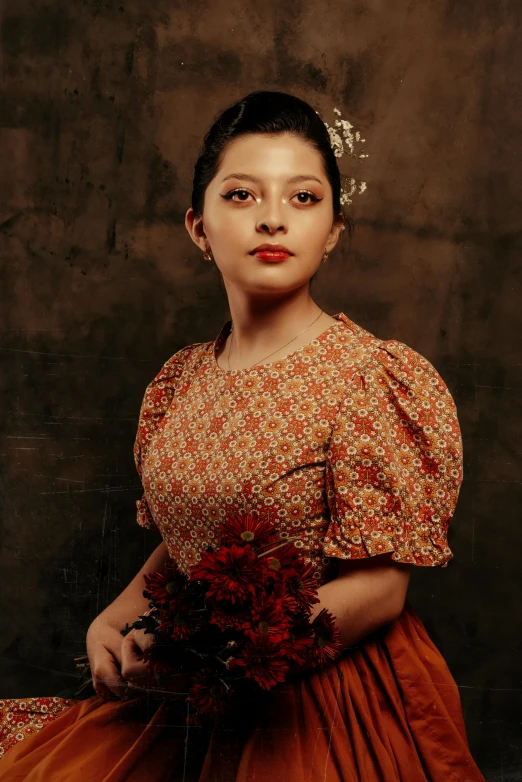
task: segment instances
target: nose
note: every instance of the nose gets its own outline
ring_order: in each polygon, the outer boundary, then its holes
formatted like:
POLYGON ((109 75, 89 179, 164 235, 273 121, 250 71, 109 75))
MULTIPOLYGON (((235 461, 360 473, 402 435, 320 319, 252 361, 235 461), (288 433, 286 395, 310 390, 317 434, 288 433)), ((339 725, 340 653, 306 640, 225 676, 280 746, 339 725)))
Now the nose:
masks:
POLYGON ((285 206, 283 197, 275 195, 271 197, 267 196, 260 201, 259 206, 259 210, 257 216, 257 221, 256 230, 260 232, 265 232, 274 233, 278 231, 286 232, 288 228, 285 206))

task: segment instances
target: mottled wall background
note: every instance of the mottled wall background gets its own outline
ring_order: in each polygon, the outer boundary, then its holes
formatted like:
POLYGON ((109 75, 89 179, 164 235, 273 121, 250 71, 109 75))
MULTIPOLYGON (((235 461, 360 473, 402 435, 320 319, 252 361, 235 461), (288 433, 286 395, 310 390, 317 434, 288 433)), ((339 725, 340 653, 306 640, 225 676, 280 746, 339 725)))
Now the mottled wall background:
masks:
POLYGON ((378 336, 404 341, 435 363, 457 401, 465 446, 465 481, 449 537, 455 557, 447 569, 416 569, 409 595, 459 684, 471 747, 488 781, 522 779, 520 516, 521 390, 519 257, 521 238, 520 118, 522 83, 519 4, 514 0, 387 2, 373 0, 321 3, 169 0, 65 3, 4 0, 1 13, 0 177, 1 307, 1 485, 2 517, 1 696, 51 695, 75 685, 73 657, 84 652, 84 634, 91 620, 128 582, 160 539, 135 525, 135 500, 142 494, 131 454, 142 392, 167 358, 186 344, 215 338, 229 311, 216 269, 204 261, 183 227, 195 159, 202 137, 218 111, 253 89, 280 89, 307 99, 332 124, 334 105, 363 132, 369 157, 355 175, 368 181, 368 191, 350 209, 357 226, 351 248, 338 246, 313 283, 313 297, 330 315, 341 311, 378 336))

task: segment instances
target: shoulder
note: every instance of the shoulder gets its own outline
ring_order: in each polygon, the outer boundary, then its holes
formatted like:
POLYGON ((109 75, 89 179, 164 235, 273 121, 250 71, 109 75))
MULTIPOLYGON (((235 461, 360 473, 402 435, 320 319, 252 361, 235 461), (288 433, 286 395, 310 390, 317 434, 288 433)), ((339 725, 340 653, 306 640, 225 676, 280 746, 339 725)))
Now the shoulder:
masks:
POLYGON ((144 395, 144 407, 156 407, 161 404, 161 400, 166 401, 166 397, 173 394, 176 388, 178 388, 182 378, 186 378, 188 380, 196 374, 199 366, 208 353, 213 343, 209 342, 196 342, 183 347, 167 359, 153 378, 146 387, 144 395))
POLYGON ((203 358, 212 342, 195 342, 180 349, 166 360, 158 372, 148 385, 148 387, 166 383, 172 379, 177 379, 184 371, 197 366, 199 362, 197 361, 203 358))
POLYGON ((456 404, 445 382, 433 364, 425 357, 407 344, 394 339, 379 339, 359 326, 353 331, 353 342, 347 341, 343 353, 344 358, 341 362, 341 397, 337 415, 338 426, 342 426, 344 421, 357 421, 362 428, 372 420, 381 432, 387 431, 395 443, 402 443, 406 433, 416 441, 420 438, 436 452, 450 454, 456 462, 462 458, 462 437, 456 404))
POLYGON ((179 388, 180 384, 185 377, 193 376, 197 371, 198 366, 208 351, 211 342, 196 342, 183 347, 166 360, 160 369, 146 387, 143 396, 140 413, 140 424, 151 418, 158 419, 162 417, 171 404, 173 396, 179 388))
POLYGON ((437 394, 451 398, 447 385, 433 364, 423 355, 407 344, 395 339, 381 339, 352 321, 348 321, 348 337, 343 338, 339 365, 345 382, 349 380, 361 391, 382 390, 405 393, 409 391, 416 394, 437 394))

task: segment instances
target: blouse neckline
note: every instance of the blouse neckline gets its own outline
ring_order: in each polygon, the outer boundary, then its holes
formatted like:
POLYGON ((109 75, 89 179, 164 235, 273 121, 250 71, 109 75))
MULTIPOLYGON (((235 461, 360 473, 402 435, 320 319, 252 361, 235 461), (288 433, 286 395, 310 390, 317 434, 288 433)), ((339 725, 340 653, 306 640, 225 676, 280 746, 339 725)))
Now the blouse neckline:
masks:
POLYGON ((264 363, 241 369, 233 369, 229 370, 223 369, 218 365, 216 355, 218 350, 229 334, 231 329, 232 320, 227 320, 222 327, 217 337, 212 344, 212 363, 215 371, 223 375, 243 375, 247 373, 273 369, 275 365, 290 361, 312 346, 319 345, 326 341, 330 333, 341 326, 349 326, 350 322, 346 315, 341 312, 331 316, 339 322, 330 324, 330 326, 308 343, 283 357, 271 362, 264 363))

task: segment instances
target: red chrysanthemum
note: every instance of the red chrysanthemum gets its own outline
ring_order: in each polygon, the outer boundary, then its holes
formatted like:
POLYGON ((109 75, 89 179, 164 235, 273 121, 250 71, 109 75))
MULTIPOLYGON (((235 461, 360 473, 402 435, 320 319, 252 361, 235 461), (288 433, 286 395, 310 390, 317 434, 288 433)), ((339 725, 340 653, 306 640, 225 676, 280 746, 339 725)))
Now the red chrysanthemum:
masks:
POLYGON ((282 608, 285 614, 287 614, 292 621, 296 621, 296 617, 302 613, 302 609, 298 602, 292 594, 287 588, 288 584, 288 580, 280 580, 273 583, 271 592, 270 593, 274 599, 282 601, 282 608))
POLYGON ((298 576, 299 570, 302 566, 302 558, 292 542, 286 542, 278 538, 274 544, 264 549, 259 558, 266 560, 268 568, 275 578, 282 579, 287 579, 298 576))
POLYGON ((252 678, 262 689, 268 690, 284 680, 289 668, 289 663, 285 658, 281 643, 272 639, 269 634, 262 634, 251 640, 246 644, 241 656, 230 661, 229 669, 243 668, 246 677, 252 678))
POLYGON ((259 559, 249 544, 242 546, 232 544, 230 548, 223 546, 216 552, 207 552, 203 554, 200 561, 191 568, 191 578, 204 580, 208 582, 209 587, 206 593, 207 598, 215 598, 219 600, 228 600, 232 603, 251 600, 259 589, 264 587, 267 580, 267 571, 265 563, 259 559))
POLYGON ((242 628, 249 638, 257 637, 258 634, 266 634, 274 638, 281 640, 288 636, 288 630, 290 623, 290 618, 284 609, 284 596, 277 598, 272 595, 266 595, 255 599, 250 609, 250 615, 243 625, 242 628))
POLYGON ((227 600, 210 600, 211 613, 210 624, 216 625, 221 631, 234 630, 241 630, 244 622, 248 620, 249 614, 248 608, 242 603, 232 603, 227 600))
POLYGON ((189 716, 196 724, 201 714, 221 714, 236 700, 236 688, 231 684, 236 675, 267 691, 285 679, 295 664, 315 667, 333 661, 342 650, 339 633, 331 614, 324 608, 310 624, 311 605, 320 601, 312 564, 306 562, 292 542, 278 537, 272 523, 248 513, 226 520, 222 526, 221 544, 217 550, 209 548, 192 567, 188 578, 170 560, 163 571, 145 575, 145 594, 155 609, 149 619, 151 628, 157 621, 153 644, 143 653, 142 658, 155 674, 170 674, 187 661, 184 641, 190 640, 190 646, 204 653, 192 661, 194 670, 204 660, 216 658, 222 665, 227 648, 234 656, 228 658, 226 670, 220 672, 206 666, 193 677, 188 702, 197 713, 189 716))
POLYGON ((187 700, 197 708, 199 714, 205 714, 218 715, 227 711, 230 706, 231 700, 231 688, 224 683, 211 668, 207 668, 198 672, 194 675, 187 700))
POLYGON ((313 573, 313 564, 302 561, 296 568, 297 575, 293 576, 286 581, 286 586, 288 591, 295 599, 300 607, 310 614, 312 605, 320 602, 317 592, 319 584, 313 573))
POLYGON ((334 619, 330 612, 326 609, 322 609, 312 622, 312 626, 315 642, 314 655, 319 664, 323 665, 337 658, 342 651, 343 647, 340 641, 340 635, 334 619))
POLYGON ((176 656, 176 648, 170 640, 166 639, 160 639, 155 635, 156 641, 151 645, 142 651, 141 660, 147 664, 153 673, 160 675, 171 673, 176 670, 175 658, 176 656))
POLYGON ((275 526, 270 522, 266 520, 261 520, 251 513, 243 513, 225 520, 220 526, 223 545, 229 546, 233 544, 242 545, 249 544, 256 548, 261 547, 271 542, 275 537, 275 526))
POLYGON ((283 645, 284 651, 287 658, 299 664, 305 663, 308 659, 315 659, 313 652, 315 644, 315 635, 311 623, 306 619, 302 619, 291 626, 289 634, 283 645))
POLYGON ((187 577, 174 567, 170 566, 166 566, 163 572, 154 572, 143 576, 147 587, 144 591, 144 596, 150 599, 157 607, 164 607, 170 605, 183 590, 188 580, 187 577))
POLYGON ((299 665, 303 664, 308 661, 314 659, 313 655, 314 639, 306 636, 298 637, 290 636, 289 640, 285 642, 284 650, 286 658, 299 665))
POLYGON ((160 610, 158 617, 159 622, 158 629, 158 633, 167 634, 175 641, 182 640, 186 640, 199 628, 200 622, 200 614, 186 601, 180 600, 176 606, 166 610, 160 610))

